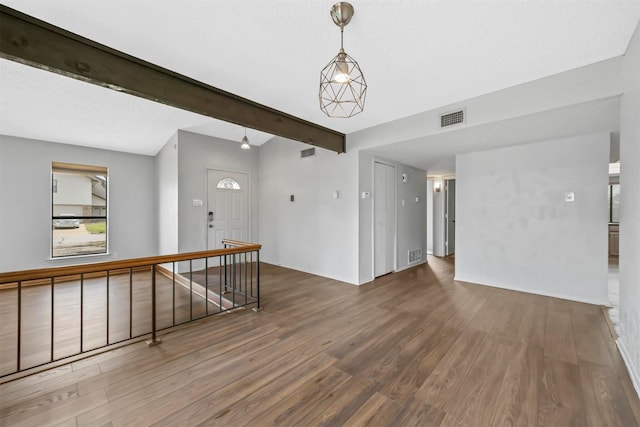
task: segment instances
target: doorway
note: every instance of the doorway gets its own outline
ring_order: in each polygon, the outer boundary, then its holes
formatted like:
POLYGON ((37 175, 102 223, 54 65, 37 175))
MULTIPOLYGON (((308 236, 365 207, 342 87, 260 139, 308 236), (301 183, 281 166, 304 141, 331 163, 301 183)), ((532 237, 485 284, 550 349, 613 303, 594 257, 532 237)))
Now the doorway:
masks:
POLYGON ((608 283, 609 317, 613 324, 617 327, 620 321, 619 314, 620 299, 619 290, 619 233, 620 209, 620 190, 619 163, 617 163, 618 167, 617 174, 610 172, 608 190, 608 207, 609 211, 608 226, 608 283))
POLYGON ((223 248, 222 239, 229 239, 245 241, 250 240, 249 229, 250 220, 249 209, 250 192, 249 181, 248 173, 216 170, 208 170, 207 219, 207 246, 208 250, 223 248))
POLYGON ((455 193, 456 195, 455 179, 447 179, 445 182, 445 196, 446 200, 445 205, 445 254, 448 256, 455 253, 455 193))
POLYGON ((396 170, 395 166, 375 161, 374 164, 374 185, 373 189, 374 195, 374 210, 373 214, 374 226, 374 277, 378 277, 394 271, 396 264, 396 211, 395 207, 396 193, 396 170))

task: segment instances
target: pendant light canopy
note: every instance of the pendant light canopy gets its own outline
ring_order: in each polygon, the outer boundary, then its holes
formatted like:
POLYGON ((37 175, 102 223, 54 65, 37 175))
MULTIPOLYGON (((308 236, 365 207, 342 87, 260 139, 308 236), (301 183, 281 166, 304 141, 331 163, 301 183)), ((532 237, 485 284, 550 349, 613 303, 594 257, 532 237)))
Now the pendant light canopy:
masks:
POLYGON ((244 128, 245 132, 244 136, 241 141, 241 146, 240 148, 244 150, 249 150, 251 147, 249 143, 249 141, 246 135, 246 128, 244 128))
POLYGON ((367 85, 358 63, 343 50, 343 29, 350 21, 354 14, 353 6, 346 2, 335 3, 330 12, 334 23, 340 27, 341 37, 341 47, 339 53, 321 70, 319 97, 321 110, 330 117, 338 117, 347 118, 362 112, 364 107, 367 85))

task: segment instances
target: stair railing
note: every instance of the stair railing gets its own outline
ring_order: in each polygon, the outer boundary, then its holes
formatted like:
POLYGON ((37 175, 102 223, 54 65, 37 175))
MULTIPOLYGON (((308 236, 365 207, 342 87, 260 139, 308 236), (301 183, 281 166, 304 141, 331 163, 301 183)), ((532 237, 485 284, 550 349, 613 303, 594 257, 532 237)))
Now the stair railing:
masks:
POLYGON ((56 362, 64 363, 85 356, 146 339, 149 346, 159 344, 158 333, 192 321, 216 314, 240 309, 253 304, 256 311, 260 309, 260 278, 259 253, 262 245, 231 240, 222 240, 224 248, 214 250, 12 272, 0 273, 0 382, 11 380, 18 374, 28 374, 49 368, 56 362))

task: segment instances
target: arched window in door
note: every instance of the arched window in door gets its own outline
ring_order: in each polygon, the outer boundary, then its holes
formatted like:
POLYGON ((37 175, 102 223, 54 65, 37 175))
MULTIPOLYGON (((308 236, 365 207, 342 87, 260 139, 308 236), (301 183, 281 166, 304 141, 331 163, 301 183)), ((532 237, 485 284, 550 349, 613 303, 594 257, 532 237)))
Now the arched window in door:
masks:
POLYGON ((240 190, 241 188, 238 182, 232 178, 231 177, 227 177, 222 179, 218 182, 217 187, 219 189, 240 190))

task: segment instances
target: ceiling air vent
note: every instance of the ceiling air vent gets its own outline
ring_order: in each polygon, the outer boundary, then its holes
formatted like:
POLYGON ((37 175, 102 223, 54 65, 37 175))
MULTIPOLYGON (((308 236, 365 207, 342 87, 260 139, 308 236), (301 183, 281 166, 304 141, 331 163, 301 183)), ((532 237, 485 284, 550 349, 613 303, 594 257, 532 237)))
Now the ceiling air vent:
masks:
POLYGON ((463 109, 461 110, 441 115, 440 117, 441 127, 442 128, 458 124, 461 124, 465 122, 465 110, 463 109))
POLYGON ((307 149, 304 150, 301 150, 301 158, 303 158, 313 156, 315 155, 315 147, 307 149))

